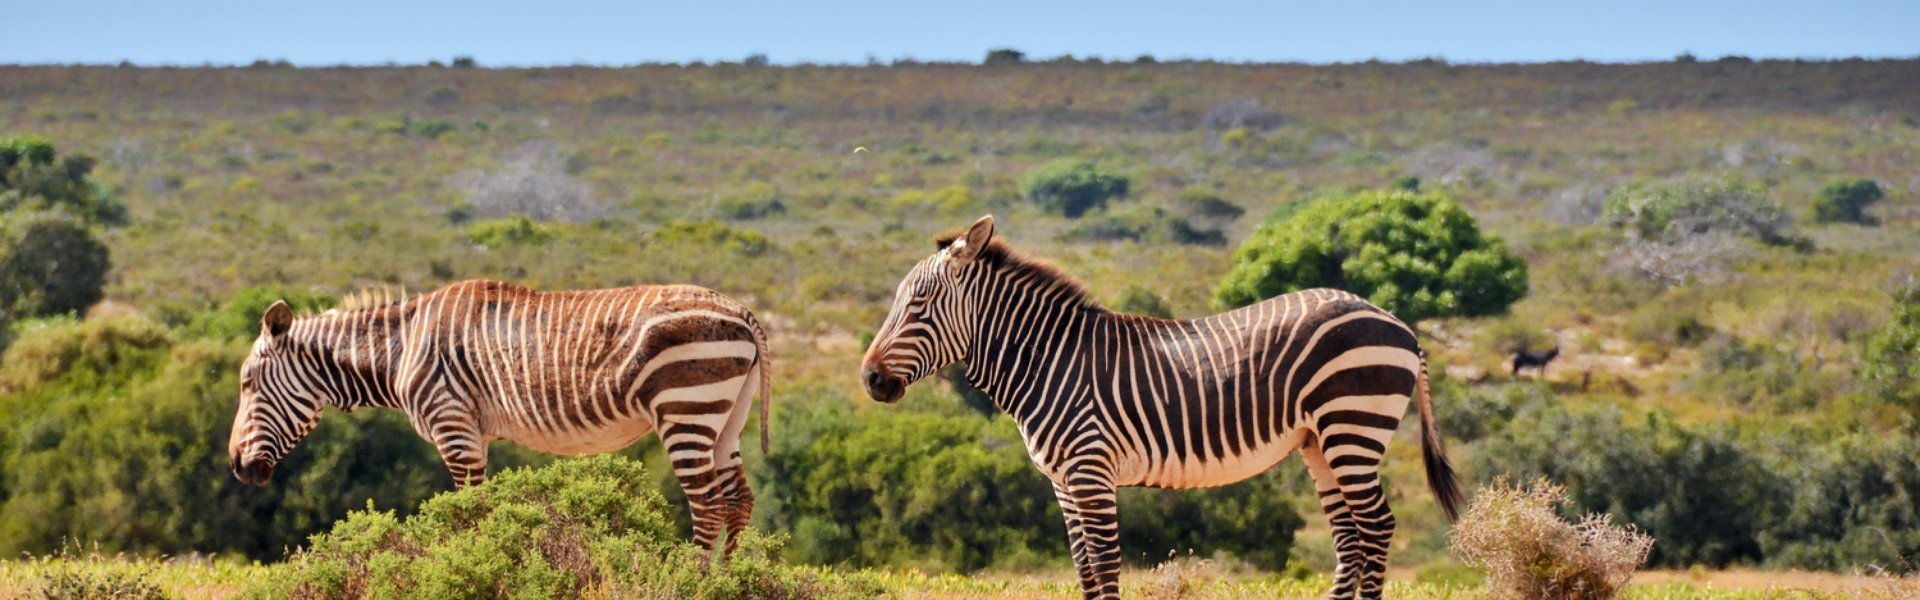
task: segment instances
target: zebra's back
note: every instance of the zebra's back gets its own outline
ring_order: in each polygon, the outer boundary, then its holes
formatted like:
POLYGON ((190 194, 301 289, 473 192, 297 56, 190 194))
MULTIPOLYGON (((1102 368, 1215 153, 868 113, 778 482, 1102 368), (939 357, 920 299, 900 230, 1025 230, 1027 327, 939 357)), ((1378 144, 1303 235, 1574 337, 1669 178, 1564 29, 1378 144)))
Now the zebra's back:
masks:
POLYGON ((469 399, 483 433, 544 451, 568 454, 598 453, 622 448, 659 426, 663 413, 682 415, 719 435, 737 404, 745 404, 741 391, 760 356, 761 330, 746 307, 718 293, 694 286, 653 286, 594 290, 541 292, 499 281, 468 281, 442 289, 418 303, 422 359, 440 363, 459 395, 469 399))

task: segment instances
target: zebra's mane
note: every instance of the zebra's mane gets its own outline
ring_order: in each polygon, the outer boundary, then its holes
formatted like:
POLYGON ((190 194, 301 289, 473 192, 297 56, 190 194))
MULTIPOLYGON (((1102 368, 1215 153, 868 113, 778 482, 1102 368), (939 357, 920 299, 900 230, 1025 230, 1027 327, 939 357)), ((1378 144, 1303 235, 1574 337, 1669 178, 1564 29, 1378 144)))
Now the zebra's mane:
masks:
MULTIPOLYGON (((1052 264, 1040 259, 1031 257, 1015 249, 1009 244, 995 237, 975 260, 986 260, 1003 273, 1016 276, 1061 290, 1073 301, 1084 307, 1104 310, 1084 284, 1052 264)), ((946 249, 952 242, 967 234, 965 228, 938 235, 934 240, 938 249, 946 249)))
POLYGON ((325 313, 338 313, 369 309, 386 308, 405 303, 409 299, 405 289, 397 289, 390 287, 382 286, 378 287, 363 288, 342 298, 337 305, 325 313))

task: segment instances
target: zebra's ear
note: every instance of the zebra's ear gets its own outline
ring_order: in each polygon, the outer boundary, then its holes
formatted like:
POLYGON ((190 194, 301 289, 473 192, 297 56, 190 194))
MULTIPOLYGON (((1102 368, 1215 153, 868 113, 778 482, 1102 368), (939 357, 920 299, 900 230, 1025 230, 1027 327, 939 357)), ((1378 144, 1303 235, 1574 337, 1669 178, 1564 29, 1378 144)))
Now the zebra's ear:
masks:
POLYGON ((950 257, 956 267, 965 266, 980 254, 991 241, 994 229, 994 218, 990 215, 986 215, 975 221, 964 235, 954 241, 950 247, 950 257))
POLYGON ((268 333, 270 337, 276 338, 286 333, 290 328, 293 318, 293 314, 290 307, 281 299, 272 305, 264 312, 262 319, 262 330, 268 333))

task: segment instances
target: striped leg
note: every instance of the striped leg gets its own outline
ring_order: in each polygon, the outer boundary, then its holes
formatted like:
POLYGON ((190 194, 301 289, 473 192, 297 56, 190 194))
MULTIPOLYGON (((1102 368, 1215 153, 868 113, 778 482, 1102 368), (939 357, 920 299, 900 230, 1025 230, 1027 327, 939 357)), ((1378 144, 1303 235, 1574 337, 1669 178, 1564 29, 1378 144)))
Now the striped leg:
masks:
POLYGON ((726 480, 723 484, 723 499, 726 504, 726 540, 724 556, 730 556, 737 547, 740 534, 748 527, 754 507, 754 498, 743 466, 738 463, 737 453, 734 458, 735 464, 723 471, 721 476, 726 480))
POLYGON ((481 437, 472 415, 467 408, 471 403, 439 389, 431 393, 428 401, 417 411, 425 414, 413 424, 418 432, 434 443, 451 475, 457 489, 482 485, 487 478, 488 451, 487 440, 481 437))
POLYGON ((688 501, 693 524, 694 543, 711 552, 728 515, 724 489, 713 458, 713 439, 716 432, 713 428, 694 423, 669 420, 660 432, 672 467, 688 501))
MULTIPOLYGON (((1357 596, 1361 598, 1380 598, 1383 590, 1389 547, 1395 527, 1395 521, 1380 481, 1378 468, 1385 445, 1370 439, 1357 439, 1353 436, 1346 436, 1347 443, 1340 443, 1322 448, 1330 473, 1334 474, 1352 526, 1354 545, 1358 549, 1356 561, 1343 562, 1342 569, 1354 569, 1358 581, 1357 596)), ((1389 428, 1384 435, 1392 435, 1389 428)))
POLYGON ((1315 483, 1319 501, 1329 522, 1334 545, 1336 563, 1333 586, 1326 597, 1332 600, 1352 599, 1358 587, 1363 559, 1360 552, 1360 539, 1337 478, 1318 446, 1318 440, 1309 440, 1301 449, 1301 455, 1315 483))
POLYGON ((1053 482, 1053 489, 1062 512, 1069 543, 1070 554, 1079 576, 1083 582, 1091 578, 1086 555, 1085 539, 1082 530, 1082 522, 1077 503, 1069 493, 1065 485, 1059 482, 1053 482))
POLYGON ((1063 511, 1076 515, 1068 521, 1070 541, 1079 540, 1074 552, 1076 565, 1080 575, 1084 599, 1119 599, 1119 577, 1121 554, 1118 533, 1117 493, 1111 476, 1104 467, 1089 465, 1085 467, 1068 469, 1065 484, 1057 484, 1057 495, 1064 487, 1063 511))

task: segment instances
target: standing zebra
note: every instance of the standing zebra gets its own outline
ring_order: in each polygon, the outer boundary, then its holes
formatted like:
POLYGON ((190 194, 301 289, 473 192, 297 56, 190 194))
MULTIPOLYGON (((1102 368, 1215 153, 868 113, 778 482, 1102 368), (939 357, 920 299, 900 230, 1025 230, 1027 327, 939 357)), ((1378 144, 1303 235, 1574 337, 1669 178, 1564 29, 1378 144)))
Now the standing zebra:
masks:
POLYGON ((906 386, 951 363, 966 362, 966 378, 1016 420, 1033 463, 1053 481, 1085 597, 1117 597, 1120 560, 1116 486, 1195 488, 1231 484, 1261 473, 1299 448, 1332 526, 1338 563, 1330 598, 1380 597, 1394 522, 1377 473, 1387 445, 1412 398, 1418 397, 1427 479, 1449 521, 1461 500, 1430 410, 1424 357, 1411 328, 1353 294, 1323 289, 1295 293, 1191 322, 1113 313, 1097 305, 1082 286, 1049 265, 1026 258, 994 238, 990 215, 962 234, 940 237, 937 251, 907 274, 863 362, 862 377, 869 395, 885 404, 899 401, 906 386))
POLYGON ((751 516, 753 502, 739 454, 739 438, 756 392, 760 401, 762 446, 766 446, 769 377, 766 334, 746 307, 713 291, 693 286, 661 286, 581 291, 541 292, 497 281, 465 281, 413 298, 296 317, 284 302, 275 302, 262 317, 262 330, 241 370, 239 405, 229 439, 230 466, 237 480, 264 486, 276 465, 315 425, 324 405, 349 410, 371 406, 402 409, 418 433, 435 444, 458 486, 479 485, 486 477, 488 442, 502 438, 545 452, 575 455, 616 451, 657 428, 691 507, 695 542, 710 552, 723 527, 729 532, 728 552, 751 516))

